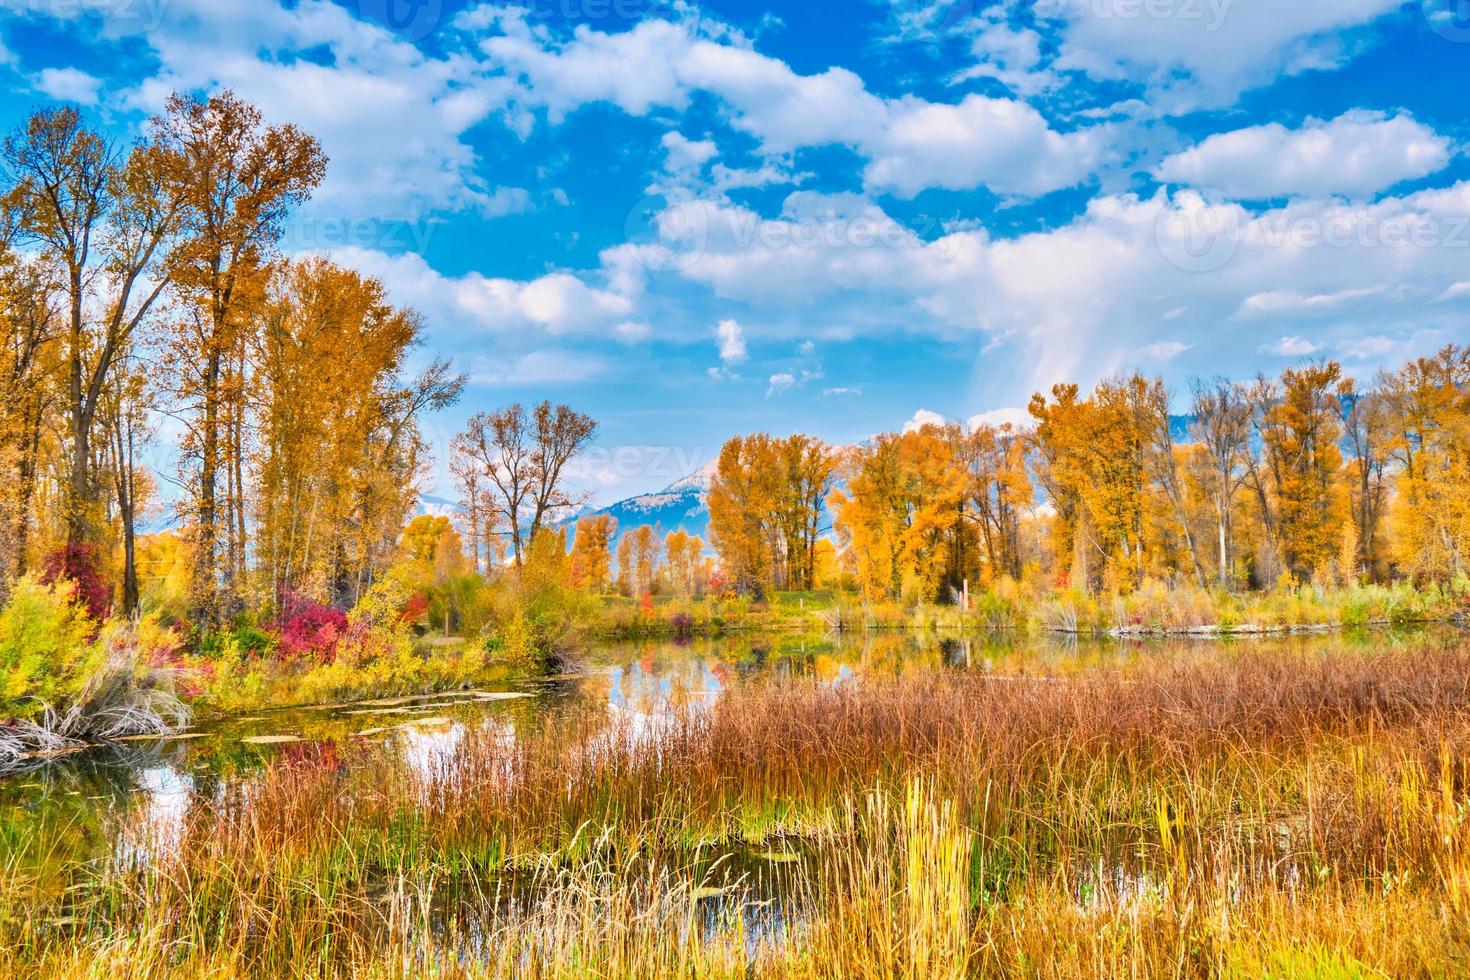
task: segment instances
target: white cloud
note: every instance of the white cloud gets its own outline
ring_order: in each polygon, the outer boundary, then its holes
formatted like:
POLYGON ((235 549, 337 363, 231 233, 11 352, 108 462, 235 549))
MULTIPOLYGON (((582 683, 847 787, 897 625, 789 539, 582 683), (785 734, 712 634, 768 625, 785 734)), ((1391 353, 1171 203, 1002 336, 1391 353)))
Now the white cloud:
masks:
POLYGON ((1017 430, 1028 427, 1036 421, 1027 409, 1012 406, 991 410, 972 416, 967 423, 968 428, 973 431, 983 426, 999 427, 1005 425, 1010 425, 1017 430))
POLYGON ((769 378, 766 396, 770 397, 784 393, 794 387, 797 379, 793 373, 776 373, 769 378))
POLYGON ((774 224, 779 234, 738 237, 729 231, 760 219, 734 205, 711 205, 708 241, 677 274, 685 282, 709 287, 717 301, 741 303, 773 319, 788 315, 794 302, 819 314, 843 336, 893 336, 912 332, 950 340, 985 336, 987 352, 977 357, 973 384, 989 398, 1021 399, 1062 379, 1088 384, 1136 365, 1137 352, 1178 340, 1178 326, 1165 317, 1187 307, 1193 346, 1173 357, 1171 370, 1249 374, 1253 349, 1281 337, 1263 315, 1311 314, 1291 331, 1311 342, 1402 329, 1406 309, 1414 309, 1422 344, 1460 329, 1448 304, 1436 309, 1427 303, 1464 279, 1470 182, 1361 205, 1305 200, 1258 213, 1236 204, 1209 204, 1196 192, 1098 196, 1073 222, 1004 239, 969 226, 928 242, 897 225, 892 234, 852 238, 854 215, 881 224, 887 217, 878 209, 837 201, 825 217, 815 197, 774 224), (1191 252, 1192 234, 1214 229, 1225 248, 1202 255, 1191 252), (1341 230, 1341 235, 1298 237, 1298 228, 1341 230), (1405 228, 1439 229, 1441 237, 1403 234, 1405 228))
POLYGON ((419 254, 390 255, 358 247, 332 251, 332 258, 384 281, 395 304, 415 306, 443 329, 472 329, 500 334, 524 334, 551 336, 573 334, 593 335, 611 329, 626 339, 628 330, 637 328, 628 319, 634 308, 633 298, 618 291, 589 284, 580 276, 563 271, 524 281, 485 276, 473 271, 458 277, 446 276, 431 268, 419 254))
POLYGON ((626 343, 640 343, 649 339, 652 335, 652 328, 646 323, 635 321, 625 321, 614 326, 613 330, 618 339, 626 343))
POLYGON ((943 105, 907 97, 890 104, 888 125, 859 144, 872 159, 864 173, 865 184, 909 199, 930 186, 958 190, 987 186, 1001 193, 1033 196, 1084 182, 1104 158, 1108 131, 1098 127, 1068 134, 1056 133, 1038 112, 1023 102, 970 95, 957 105, 943 105))
POLYGON ((1147 108, 1168 113, 1229 104, 1241 92, 1291 74, 1340 66, 1358 50, 1343 34, 1404 6, 1400 0, 1222 0, 1126 5, 1131 14, 1123 16, 1124 4, 1046 0, 1037 10, 1054 14, 1050 27, 1058 33, 1060 52, 1051 68, 1058 71, 1082 71, 1098 80, 1127 80, 1147 86, 1147 108))
MULTIPOLYGON (((31 83, 36 90, 55 100, 89 106, 98 103, 102 79, 72 67, 44 69, 32 76, 31 83)), ((5 60, 0 57, 0 64, 5 60)))
POLYGON ((1217 189, 1235 198, 1253 200, 1291 196, 1369 196, 1400 181, 1420 178, 1443 169, 1450 159, 1450 141, 1404 114, 1393 116, 1355 110, 1328 122, 1312 120, 1294 131, 1274 123, 1213 135, 1194 147, 1165 159, 1154 173, 1162 181, 1217 189))
MULTIPOLYGON (((119 93, 119 106, 153 114, 172 91, 211 92, 227 87, 259 107, 269 122, 293 122, 318 138, 330 160, 327 177, 308 206, 309 213, 339 217, 415 217, 436 209, 473 210, 488 217, 527 209, 531 199, 523 189, 494 187, 481 176, 479 159, 464 134, 504 109, 513 83, 485 72, 474 59, 458 53, 429 57, 412 43, 354 16, 349 7, 324 0, 305 0, 289 6, 221 0, 167 0, 165 16, 128 18, 111 11, 103 24, 108 35, 129 35, 151 50, 156 74, 119 93), (299 56, 310 49, 331 51, 328 63, 299 56)), ((30 13, 66 19, 88 4, 27 4, 30 13)))
POLYGON ((1264 345, 1260 348, 1261 352, 1274 354, 1283 357, 1301 357, 1308 356, 1322 349, 1321 345, 1299 336, 1292 335, 1282 337, 1273 343, 1264 345))
POLYGON ((813 381, 820 380, 824 377, 823 370, 817 369, 781 372, 772 375, 768 380, 767 398, 781 394, 796 387, 803 387, 813 381))
POLYGON ((1307 296, 1293 290, 1279 290, 1252 295, 1243 301, 1235 316, 1242 317, 1276 314, 1321 314, 1330 312, 1357 301, 1382 295, 1386 290, 1383 286, 1344 289, 1332 293, 1307 296))
MULTIPOLYGON (((514 99, 545 108, 552 122, 589 103, 608 102, 633 115, 647 115, 658 109, 685 110, 696 92, 714 95, 732 127, 757 139, 764 154, 777 157, 801 148, 839 145, 851 147, 870 161, 864 176, 869 187, 911 197, 928 186, 967 190, 984 185, 1004 194, 1034 196, 1085 181, 1107 144, 1106 131, 1097 128, 1062 134, 1026 102, 971 94, 957 104, 934 103, 911 96, 887 100, 869 92, 860 76, 838 66, 810 76, 794 72, 786 63, 753 50, 743 38, 713 37, 698 24, 650 19, 615 35, 579 27, 570 40, 561 43, 513 18, 501 18, 506 34, 482 40, 480 49, 524 88, 514 99), (640 72, 626 71, 628 64, 640 65, 640 72)), ((704 166, 705 146, 686 156, 693 144, 682 137, 665 143, 671 169, 704 166)))
POLYGON ((1138 348, 1135 352, 1136 356, 1143 360, 1162 363, 1170 361, 1187 351, 1194 345, 1175 340, 1169 340, 1150 343, 1138 348))
POLYGON ((719 355, 723 363, 727 366, 737 365, 744 362, 749 356, 742 326, 732 318, 720 322, 716 328, 716 333, 719 355))
POLYGON ((948 424, 947 420, 941 414, 925 409, 918 409, 912 418, 905 423, 902 430, 904 433, 917 432, 929 426, 944 426, 948 424))
POLYGON ((1464 280, 1453 284, 1437 297, 1441 300, 1449 300, 1458 298, 1464 296, 1470 295, 1470 280, 1464 280))
POLYGON ((834 397, 859 396, 862 394, 862 386, 838 386, 823 389, 822 394, 823 398, 834 397))
POLYGON ((1388 337, 1373 335, 1346 341, 1341 344, 1341 350, 1344 356, 1358 360, 1364 360, 1381 357, 1397 349, 1399 345, 1388 337))

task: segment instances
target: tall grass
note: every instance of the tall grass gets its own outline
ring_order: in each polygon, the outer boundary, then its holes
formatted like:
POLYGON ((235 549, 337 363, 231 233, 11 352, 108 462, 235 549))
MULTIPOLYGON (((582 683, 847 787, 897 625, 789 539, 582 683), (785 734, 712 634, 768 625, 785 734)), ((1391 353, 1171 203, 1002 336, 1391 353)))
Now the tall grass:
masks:
POLYGON ((246 786, 193 803, 177 842, 145 860, 74 869, 75 891, 34 906, 18 871, 0 884, 0 907, 34 909, 7 924, 0 976, 497 976, 1086 977, 1459 975, 1470 956, 1470 647, 1431 643, 1377 652, 1304 653, 1286 645, 1097 666, 1065 677, 968 673, 903 674, 834 685, 792 678, 736 684, 718 705, 632 721, 587 714, 553 718, 510 739, 499 726, 471 732, 425 768, 371 745, 354 754, 308 753, 272 765, 246 786), (743 876, 716 880, 710 854, 750 853, 787 876, 774 892, 743 876))

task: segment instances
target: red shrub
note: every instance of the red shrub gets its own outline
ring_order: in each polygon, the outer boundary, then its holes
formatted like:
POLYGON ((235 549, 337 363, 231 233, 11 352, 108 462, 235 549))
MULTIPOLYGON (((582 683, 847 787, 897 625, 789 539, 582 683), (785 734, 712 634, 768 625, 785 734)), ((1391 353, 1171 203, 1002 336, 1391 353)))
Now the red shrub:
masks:
POLYGON ((275 627, 280 635, 279 652, 285 658, 308 658, 329 663, 335 658, 339 641, 348 628, 348 621, 345 613, 297 593, 284 593, 280 600, 280 615, 275 627))
POLYGON ((422 620, 427 613, 430 603, 429 597, 421 592, 415 592, 407 601, 399 615, 400 622, 406 624, 413 624, 422 620))
POLYGON ((75 598, 84 605, 90 618, 99 623, 106 618, 112 606, 112 591, 102 574, 101 563, 94 545, 81 541, 55 551, 46 558, 41 578, 44 584, 50 584, 67 579, 75 585, 75 598))

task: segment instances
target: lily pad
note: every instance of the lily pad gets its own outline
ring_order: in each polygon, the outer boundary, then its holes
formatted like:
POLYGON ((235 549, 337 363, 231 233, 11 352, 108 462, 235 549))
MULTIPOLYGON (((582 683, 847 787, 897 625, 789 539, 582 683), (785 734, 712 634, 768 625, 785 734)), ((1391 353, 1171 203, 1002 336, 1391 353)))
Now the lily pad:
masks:
POLYGON ((304 741, 300 736, 285 734, 277 734, 273 735, 262 735, 245 737, 241 739, 242 744, 263 745, 288 744, 304 741))
POLYGON ((405 728, 420 726, 445 725, 452 723, 452 719, 445 717, 431 717, 427 718, 418 718, 401 724, 396 727, 405 728))
POLYGON ((757 856, 761 859, 769 862, 778 863, 793 863, 801 861, 801 855, 793 851, 770 851, 761 853, 757 856))

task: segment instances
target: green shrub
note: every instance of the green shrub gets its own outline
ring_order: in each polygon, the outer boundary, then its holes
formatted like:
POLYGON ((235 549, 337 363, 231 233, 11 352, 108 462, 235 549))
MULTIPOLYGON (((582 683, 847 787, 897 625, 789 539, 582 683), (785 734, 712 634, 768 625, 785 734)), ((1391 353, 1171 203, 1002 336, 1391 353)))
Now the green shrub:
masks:
POLYGON ((93 652, 92 636, 96 627, 80 603, 74 601, 74 587, 65 580, 47 586, 28 576, 16 581, 9 600, 0 613, 0 691, 0 719, 29 720, 42 716, 47 706, 59 703, 78 691, 86 677, 93 652))

